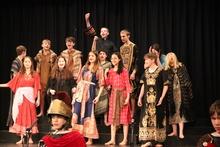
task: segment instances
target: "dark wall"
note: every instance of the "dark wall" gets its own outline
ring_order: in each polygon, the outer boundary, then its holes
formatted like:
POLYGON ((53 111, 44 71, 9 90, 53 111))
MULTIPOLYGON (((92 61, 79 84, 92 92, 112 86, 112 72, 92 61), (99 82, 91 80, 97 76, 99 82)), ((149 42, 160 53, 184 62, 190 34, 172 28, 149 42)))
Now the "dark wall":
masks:
MULTIPOLYGON (((171 0, 96 0, 55 0, 51 1, 43 0, 35 0, 31 1, 20 1, 20 3, 14 3, 6 2, 6 4, 0 6, 0 83, 4 83, 8 81, 11 62, 16 56, 15 47, 20 44, 25 45, 28 49, 28 55, 34 57, 40 48, 42 39, 47 38, 51 39, 54 51, 59 54, 65 47, 65 36, 74 35, 77 39, 77 48, 82 51, 84 56, 83 61, 85 61, 91 45, 91 39, 85 36, 84 31, 85 26, 84 15, 87 12, 91 12, 91 20, 98 33, 101 26, 105 26, 109 28, 111 33, 110 37, 115 43, 118 48, 121 44, 119 34, 120 30, 126 28, 132 33, 131 40, 136 43, 140 50, 139 58, 142 60, 144 53, 146 53, 151 43, 156 42, 160 43, 164 53, 172 51, 176 53, 178 57, 186 66, 192 79, 194 95, 194 108, 198 117, 207 117, 208 108, 214 100, 220 98, 217 85, 220 81, 218 68, 220 64, 219 56, 220 58, 219 45, 220 40, 219 29, 219 8, 216 1, 186 0, 181 1, 171 0)), ((4 128, 7 116, 9 103, 9 90, 6 88, 0 88, 0 127, 4 128)))

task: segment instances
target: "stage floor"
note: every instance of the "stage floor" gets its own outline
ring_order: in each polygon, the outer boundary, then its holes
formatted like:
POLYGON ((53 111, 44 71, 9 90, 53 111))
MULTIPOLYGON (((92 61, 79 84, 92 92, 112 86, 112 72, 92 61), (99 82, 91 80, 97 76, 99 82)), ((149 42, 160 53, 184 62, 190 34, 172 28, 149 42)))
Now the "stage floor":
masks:
MULTIPOLYGON (((199 138, 204 134, 208 133, 213 131, 209 120, 197 120, 197 122, 191 123, 186 123, 185 126, 184 133, 185 137, 184 139, 180 139, 177 137, 167 137, 166 143, 165 147, 195 147, 199 138)), ((4 130, 0 130, 0 147, 14 147, 23 146, 21 145, 16 145, 15 142, 16 142, 20 139, 17 135, 10 133, 6 129, 4 130)), ((104 143, 108 141, 110 138, 110 127, 106 127, 102 126, 104 127, 99 127, 100 138, 96 140, 92 141, 95 143, 92 145, 87 147, 105 147, 104 143)), ((45 128, 40 128, 40 133, 32 136, 35 144, 30 144, 29 147, 37 147, 37 144, 40 139, 47 133, 45 132, 41 132, 41 129, 45 131, 45 128)), ((116 143, 120 142, 122 140, 123 136, 122 130, 118 130, 116 138, 116 143)), ((137 143, 138 144, 134 147, 138 147, 141 145, 137 143)), ((40 125, 47 128, 49 128, 44 125, 40 125)), ((135 128, 136 132, 139 128, 135 128)), ((170 130, 168 130, 168 133, 170 133, 170 130)))

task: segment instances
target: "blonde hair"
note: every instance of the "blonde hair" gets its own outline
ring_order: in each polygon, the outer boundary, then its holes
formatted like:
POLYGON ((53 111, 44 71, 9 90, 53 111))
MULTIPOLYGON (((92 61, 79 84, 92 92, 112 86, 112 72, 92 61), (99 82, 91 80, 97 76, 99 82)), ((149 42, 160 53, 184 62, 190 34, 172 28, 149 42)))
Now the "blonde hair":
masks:
POLYGON ((173 58, 174 62, 174 66, 172 67, 177 68, 180 66, 181 66, 181 64, 178 60, 176 54, 172 52, 169 52, 166 56, 165 70, 169 69, 170 67, 171 69, 170 62, 171 58, 173 58))
POLYGON ((120 33, 124 33, 128 36, 130 36, 131 33, 126 29, 124 29, 120 31, 120 33))

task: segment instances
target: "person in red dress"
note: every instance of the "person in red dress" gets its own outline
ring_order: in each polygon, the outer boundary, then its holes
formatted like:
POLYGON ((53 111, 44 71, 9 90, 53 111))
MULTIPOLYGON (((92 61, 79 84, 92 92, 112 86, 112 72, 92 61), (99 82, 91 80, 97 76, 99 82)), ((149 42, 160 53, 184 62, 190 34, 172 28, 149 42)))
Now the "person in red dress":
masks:
MULTIPOLYGON (((33 67, 33 63, 31 57, 27 56, 23 59, 21 70, 9 81, 10 82, 4 84, 0 84, 0 87, 9 87, 14 93, 14 99, 13 103, 12 110, 13 125, 9 127, 9 132, 15 133, 19 135, 22 139, 15 144, 20 144, 22 143, 23 135, 25 134, 26 130, 26 129, 31 127, 31 131, 33 135, 34 134, 38 133, 38 130, 36 122, 37 121, 36 112, 36 106, 39 106, 40 100, 40 79, 38 73, 35 72, 33 67)), ((29 143, 33 143, 32 137, 30 135, 29 142, 29 143)))
POLYGON ((131 122, 131 113, 129 101, 130 99, 131 86, 129 80, 129 75, 128 71, 123 65, 122 58, 119 52, 116 52, 112 54, 111 59, 111 61, 113 66, 114 67, 109 70, 108 75, 106 78, 106 85, 111 88, 111 93, 109 101, 109 102, 108 123, 111 124, 111 140, 104 144, 107 145, 113 145, 115 144, 116 126, 120 125, 121 123, 123 126, 123 131, 124 137, 122 141, 119 145, 126 145, 127 143, 128 129, 129 125, 131 122))
POLYGON ((64 92, 57 92, 56 97, 51 103, 48 110, 48 115, 49 121, 51 125, 51 132, 49 132, 49 134, 44 136, 40 141, 38 145, 40 147, 86 147, 84 136, 77 131, 72 129, 70 123, 71 118, 72 114, 71 109, 71 101, 69 100, 69 96, 64 92))

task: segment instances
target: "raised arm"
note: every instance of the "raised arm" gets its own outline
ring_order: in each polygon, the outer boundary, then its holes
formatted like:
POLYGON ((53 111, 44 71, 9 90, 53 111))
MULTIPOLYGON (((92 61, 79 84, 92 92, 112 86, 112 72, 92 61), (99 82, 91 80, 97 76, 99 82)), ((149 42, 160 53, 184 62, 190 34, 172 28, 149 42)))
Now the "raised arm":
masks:
POLYGON ((3 83, 5 84, 0 84, 0 87, 9 87, 7 83, 3 83))
POLYGON ((96 32, 92 25, 91 26, 90 19, 90 13, 86 13, 85 15, 85 19, 86 27, 85 32, 88 36, 92 37, 96 36, 96 32))
POLYGON ((86 13, 85 16, 86 27, 89 28, 91 26, 89 18, 90 18, 90 13, 86 13))

